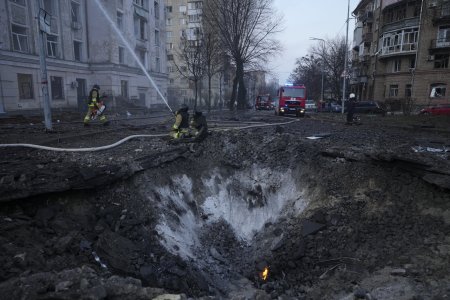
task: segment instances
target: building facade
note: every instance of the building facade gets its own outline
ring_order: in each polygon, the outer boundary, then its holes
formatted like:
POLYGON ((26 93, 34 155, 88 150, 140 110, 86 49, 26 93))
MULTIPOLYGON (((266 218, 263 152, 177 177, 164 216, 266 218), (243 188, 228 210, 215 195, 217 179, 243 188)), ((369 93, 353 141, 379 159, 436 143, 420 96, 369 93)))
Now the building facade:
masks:
MULTIPOLYGON (((184 103, 192 105, 195 97, 195 92, 194 83, 186 77, 190 75, 187 69, 186 63, 181 57, 183 39, 191 42, 195 42, 202 39, 203 25, 202 21, 204 0, 166 0, 166 26, 167 30, 166 34, 167 42, 166 46, 167 56, 167 65, 169 77, 168 94, 169 102, 173 105, 177 105, 184 103)), ((229 75, 230 69, 225 68, 213 76, 211 82, 211 107, 221 107, 230 92, 229 75)), ((206 106, 208 97, 208 79, 206 74, 199 83, 198 102, 198 106, 206 106)))
POLYGON ((49 15, 44 19, 48 26, 48 32, 44 36, 44 47, 46 55, 49 95, 52 108, 74 108, 85 109, 87 93, 95 83, 101 87, 101 93, 106 93, 111 106, 133 106, 150 108, 164 105, 163 98, 157 94, 158 88, 162 95, 167 95, 167 84, 168 80, 165 50, 165 37, 164 0, 121 0, 107 1, 87 0, 44 0, 40 2, 31 0, 6 0, 0 2, 0 26, 5 29, 0 34, 0 106, 5 112, 43 108, 41 76, 39 60, 40 43, 37 16, 44 14, 40 8, 49 15), (146 71, 156 83, 155 88, 135 59, 139 59, 146 71), (113 24, 108 22, 98 4, 103 5, 113 24), (125 37, 125 41, 120 38, 113 26, 125 37))
POLYGON ((351 90, 357 94, 358 99, 369 100, 375 100, 384 102, 392 109, 407 108, 446 103, 450 102, 450 70, 449 66, 450 46, 450 0, 362 0, 353 12, 356 19, 353 46, 352 76, 350 80, 351 90))

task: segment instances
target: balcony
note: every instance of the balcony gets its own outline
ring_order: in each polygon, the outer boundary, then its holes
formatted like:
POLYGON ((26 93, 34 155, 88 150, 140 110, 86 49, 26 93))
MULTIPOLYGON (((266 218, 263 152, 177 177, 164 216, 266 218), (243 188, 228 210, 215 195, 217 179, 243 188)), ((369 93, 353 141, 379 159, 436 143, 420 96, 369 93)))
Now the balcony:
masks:
POLYGON ((372 11, 368 11, 366 12, 360 17, 360 21, 364 23, 373 23, 373 13, 372 11))
POLYGON ((381 49, 380 58, 383 58, 396 55, 404 55, 413 54, 415 53, 417 48, 417 44, 415 43, 407 43, 403 44, 389 46, 386 46, 381 49))
POLYGON ((433 24, 436 25, 442 24, 450 22, 450 3, 447 3, 433 7, 432 16, 433 24))
POLYGON ((369 44, 369 46, 371 42, 372 43, 373 38, 373 34, 372 32, 368 32, 363 34, 362 39, 365 44, 369 44))
POLYGON ((450 48, 450 37, 445 37, 447 38, 435 39, 431 40, 430 50, 448 49, 450 48))
POLYGON ((419 17, 414 17, 416 18, 403 19, 403 20, 387 24, 383 26, 383 32, 388 32, 397 30, 405 28, 413 27, 417 27, 419 24, 419 17))

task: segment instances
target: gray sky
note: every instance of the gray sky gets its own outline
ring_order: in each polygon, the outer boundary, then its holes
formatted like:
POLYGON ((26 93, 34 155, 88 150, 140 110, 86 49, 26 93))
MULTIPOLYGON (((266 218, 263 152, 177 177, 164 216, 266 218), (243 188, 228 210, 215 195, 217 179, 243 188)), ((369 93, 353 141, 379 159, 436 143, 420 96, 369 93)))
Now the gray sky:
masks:
MULTIPOLYGON (((309 40, 310 37, 314 37, 326 39, 333 38, 337 35, 345 36, 346 31, 346 27, 345 23, 347 15, 348 0, 274 0, 274 8, 284 16, 284 31, 277 35, 284 49, 281 55, 272 59, 270 66, 271 70, 279 79, 279 83, 283 85, 294 68, 296 59, 306 55, 310 46, 321 42, 309 40)), ((351 19, 349 25, 349 45, 352 45, 352 35, 354 27, 354 20, 351 19)), ((356 7, 360 0, 350 0, 350 17, 352 12, 356 7)))

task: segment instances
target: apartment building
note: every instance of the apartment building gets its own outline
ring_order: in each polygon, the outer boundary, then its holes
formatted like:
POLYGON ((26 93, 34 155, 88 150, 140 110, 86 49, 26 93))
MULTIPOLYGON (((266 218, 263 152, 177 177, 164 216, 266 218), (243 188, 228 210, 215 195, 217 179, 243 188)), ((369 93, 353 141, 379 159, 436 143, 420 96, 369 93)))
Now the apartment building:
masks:
MULTIPOLYGON (((125 38, 125 42, 121 40, 98 6, 96 0, 40 0, 40 6, 50 15, 46 20, 51 22, 44 41, 48 74, 50 100, 52 108, 74 108, 85 109, 85 100, 89 91, 94 84, 100 85, 101 91, 109 96, 110 106, 122 106, 130 105, 149 108, 163 105, 163 100, 133 57, 138 57, 163 94, 167 96, 167 86, 168 80, 165 50, 165 37, 164 0, 127 0, 99 1, 125 38)), ((0 2, 0 26, 5 29, 0 32, 0 108, 6 112, 33 109, 43 108, 41 77, 39 59, 39 29, 37 19, 39 12, 39 2, 34 0, 6 0, 0 2)))
MULTIPOLYGON (((169 77, 168 94, 169 103, 173 105, 178 105, 182 103, 186 103, 192 106, 195 96, 195 92, 194 83, 185 77, 188 75, 186 63, 179 57, 182 50, 182 38, 194 42, 202 39, 203 23, 202 24, 203 6, 204 0, 166 0, 166 26, 167 30, 166 34, 167 42, 166 46, 167 56, 167 65, 169 77)), ((229 82, 229 70, 219 72, 213 76, 211 83, 211 107, 222 106, 225 98, 229 96, 230 85, 229 82)), ((206 74, 203 79, 199 83, 198 106, 205 106, 208 98, 208 80, 206 74)))
POLYGON ((450 70, 449 66, 450 46, 450 0, 361 0, 353 13, 356 18, 353 46, 352 76, 350 80, 351 90, 357 94, 359 99, 383 101, 393 109, 399 109, 408 105, 422 106, 450 102, 450 70))

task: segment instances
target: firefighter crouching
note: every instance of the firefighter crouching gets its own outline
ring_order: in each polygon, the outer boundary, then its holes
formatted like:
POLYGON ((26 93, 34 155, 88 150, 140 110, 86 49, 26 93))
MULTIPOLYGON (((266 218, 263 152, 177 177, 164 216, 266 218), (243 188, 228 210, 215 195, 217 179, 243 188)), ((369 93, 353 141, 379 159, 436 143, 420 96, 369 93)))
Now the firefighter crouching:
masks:
POLYGON ((194 142, 199 142, 204 140, 208 134, 208 128, 205 116, 199 111, 195 111, 192 119, 190 124, 192 136, 193 136, 194 142))
POLYGON ((94 85, 92 89, 89 94, 88 103, 88 111, 84 119, 84 126, 88 126, 90 121, 99 118, 100 122, 104 125, 108 125, 109 123, 105 114, 104 113, 106 107, 103 100, 101 98, 99 92, 100 88, 98 85, 94 85))
POLYGON ((172 130, 170 134, 174 139, 178 139, 180 138, 187 137, 189 134, 189 115, 188 111, 189 109, 187 105, 183 104, 182 104, 179 110, 175 112, 175 117, 176 119, 174 125, 172 126, 172 130))

